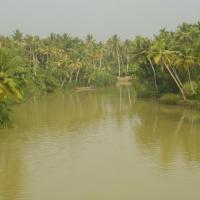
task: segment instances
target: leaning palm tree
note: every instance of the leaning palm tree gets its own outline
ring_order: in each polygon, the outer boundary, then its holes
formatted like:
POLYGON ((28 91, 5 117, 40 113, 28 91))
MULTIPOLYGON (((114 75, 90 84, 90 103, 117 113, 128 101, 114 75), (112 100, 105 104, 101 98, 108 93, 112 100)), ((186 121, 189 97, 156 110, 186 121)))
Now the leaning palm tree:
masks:
POLYGON ((182 95, 184 100, 186 100, 186 97, 183 89, 183 85, 176 71, 173 67, 171 63, 172 63, 175 56, 177 52, 171 51, 166 49, 165 41, 157 39, 154 43, 151 48, 151 54, 154 59, 154 61, 155 63, 163 68, 165 68, 174 81, 182 95))
POLYGON ((175 65, 176 63, 177 67, 180 67, 187 71, 188 77, 192 92, 193 92, 194 95, 195 93, 195 91, 194 86, 192 80, 190 69, 190 67, 195 65, 195 57, 193 57, 193 56, 181 53, 179 53, 177 57, 175 65))

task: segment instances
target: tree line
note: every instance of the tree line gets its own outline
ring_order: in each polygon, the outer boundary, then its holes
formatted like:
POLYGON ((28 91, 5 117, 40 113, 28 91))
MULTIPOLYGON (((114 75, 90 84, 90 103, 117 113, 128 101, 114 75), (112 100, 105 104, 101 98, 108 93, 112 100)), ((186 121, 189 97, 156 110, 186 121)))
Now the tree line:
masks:
POLYGON ((152 38, 138 36, 133 39, 121 40, 118 35, 114 35, 106 41, 97 41, 90 33, 84 40, 77 37, 73 37, 67 34, 56 34, 52 33, 44 39, 34 35, 25 35, 19 30, 14 31, 11 36, 0 35, 0 122, 1 126, 7 126, 10 119, 10 109, 13 102, 25 99, 39 92, 51 92, 59 88, 78 86, 90 86, 103 87, 116 84, 117 78, 127 76, 132 77, 134 82, 133 87, 136 86, 145 93, 150 93, 160 96, 167 93, 181 94, 183 100, 190 99, 198 99, 200 95, 200 22, 193 24, 182 23, 175 31, 168 31, 164 28, 156 35, 152 38))

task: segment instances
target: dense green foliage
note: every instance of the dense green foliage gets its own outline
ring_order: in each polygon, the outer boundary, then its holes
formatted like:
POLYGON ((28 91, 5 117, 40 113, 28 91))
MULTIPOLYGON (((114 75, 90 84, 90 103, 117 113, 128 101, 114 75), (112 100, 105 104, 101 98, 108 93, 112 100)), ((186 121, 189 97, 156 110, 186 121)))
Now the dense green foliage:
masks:
POLYGON ((16 101, 30 96, 38 92, 51 92, 58 88, 63 88, 69 85, 76 86, 94 86, 99 87, 112 85, 116 83, 117 77, 126 76, 134 77, 135 81, 139 81, 141 90, 141 96, 146 96, 143 94, 156 94, 157 96, 168 93, 180 94, 184 100, 189 99, 200 99, 200 23, 194 24, 188 24, 184 23, 174 32, 170 32, 163 29, 152 39, 139 36, 132 40, 128 40, 122 41, 116 34, 104 42, 97 42, 92 35, 88 35, 85 40, 65 34, 51 34, 46 38, 41 38, 37 36, 24 35, 18 29, 10 37, 0 35, 0 116, 1 114, 0 125, 6 117, 4 110, 9 110, 7 104, 8 99, 16 101))

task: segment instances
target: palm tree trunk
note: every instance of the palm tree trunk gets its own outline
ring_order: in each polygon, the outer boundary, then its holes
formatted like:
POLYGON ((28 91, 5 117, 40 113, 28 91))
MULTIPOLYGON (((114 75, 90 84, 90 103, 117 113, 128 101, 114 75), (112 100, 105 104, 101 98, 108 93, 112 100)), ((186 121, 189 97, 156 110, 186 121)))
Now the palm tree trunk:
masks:
POLYGON ((76 74, 76 84, 78 82, 78 78, 80 70, 79 68, 76 74))
POLYGON ((189 80, 191 87, 191 91, 192 89, 193 94, 195 94, 194 86, 193 85, 190 71, 189 67, 187 68, 189 80))
POLYGON ((46 62, 46 69, 48 69, 49 59, 49 54, 47 53, 46 57, 47 55, 46 59, 47 57, 46 62))
POLYGON ((154 76, 154 83, 156 91, 158 92, 157 80, 156 75, 155 69, 150 57, 147 57, 150 63, 154 76))
POLYGON ((129 67, 129 55, 127 53, 127 67, 126 71, 128 71, 126 73, 128 77, 129 67))
POLYGON ((93 67, 95 72, 96 67, 94 59, 92 62, 93 62, 93 67))
POLYGON ((176 78, 176 77, 170 69, 169 67, 163 59, 163 62, 167 70, 170 74, 173 79, 178 87, 183 97, 183 100, 186 100, 186 97, 184 93, 183 89, 180 84, 176 78))
MULTIPOLYGON (((177 81, 178 82, 180 87, 182 90, 181 94, 182 92, 184 97, 185 95, 185 99, 183 100, 186 100, 186 97, 183 89, 183 85, 176 71, 173 67, 171 67, 173 72, 172 73, 175 77, 177 81)), ((168 57, 167 58, 167 59, 170 65, 170 61, 168 57)), ((169 67, 169 66, 168 65, 168 67, 169 67)))
POLYGON ((72 82, 73 70, 70 75, 69 83, 71 83, 72 82))
POLYGON ((36 67, 36 61, 37 63, 36 58, 34 51, 32 57, 33 55, 33 71, 35 78, 37 76, 36 67))
POLYGON ((167 59, 170 67, 171 67, 173 72, 177 80, 182 88, 183 88, 183 85, 179 78, 179 77, 175 69, 172 67, 171 66, 170 59, 166 56, 167 59))
POLYGON ((102 65, 102 58, 100 58, 99 61, 99 71, 101 69, 102 65))
POLYGON ((181 87, 183 88, 183 85, 179 78, 177 73, 175 69, 172 67, 171 67, 174 74, 181 87))
POLYGON ((66 77, 62 80, 61 87, 62 88, 63 88, 65 83, 67 79, 67 76, 64 76, 66 77))
POLYGON ((118 50, 117 51, 118 66, 118 75, 120 78, 121 74, 121 67, 120 58, 118 50))

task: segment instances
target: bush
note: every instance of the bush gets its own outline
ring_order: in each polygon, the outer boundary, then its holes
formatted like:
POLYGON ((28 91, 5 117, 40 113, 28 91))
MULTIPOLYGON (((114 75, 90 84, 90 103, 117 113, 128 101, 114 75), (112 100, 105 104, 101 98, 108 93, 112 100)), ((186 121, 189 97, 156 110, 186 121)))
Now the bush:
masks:
POLYGON ((164 94, 160 99, 161 103, 166 104, 172 105, 176 105, 179 104, 179 103, 181 99, 182 98, 178 95, 171 93, 166 93, 168 94, 164 94))
POLYGON ((200 80, 197 82, 196 91, 195 99, 199 100, 200 98, 200 80))
MULTIPOLYGON (((195 95, 191 87, 191 84, 188 82, 187 82, 183 84, 183 89, 185 93, 185 95, 189 98, 193 97, 195 95)), ((192 84, 195 92, 197 90, 197 86, 196 82, 193 81, 192 84)))
POLYGON ((90 84, 95 86, 98 87, 104 87, 108 86, 115 85, 117 81, 117 78, 108 72, 100 70, 95 70, 97 71, 93 72, 90 84))
POLYGON ((11 118, 12 110, 10 108, 10 107, 9 103, 4 102, 0 102, 0 128, 5 128, 10 126, 12 121, 12 116, 11 118))
POLYGON ((59 87, 59 84, 57 80, 51 76, 50 76, 46 77, 46 79, 44 81, 46 87, 46 91, 48 92, 52 92, 57 88, 59 87))

